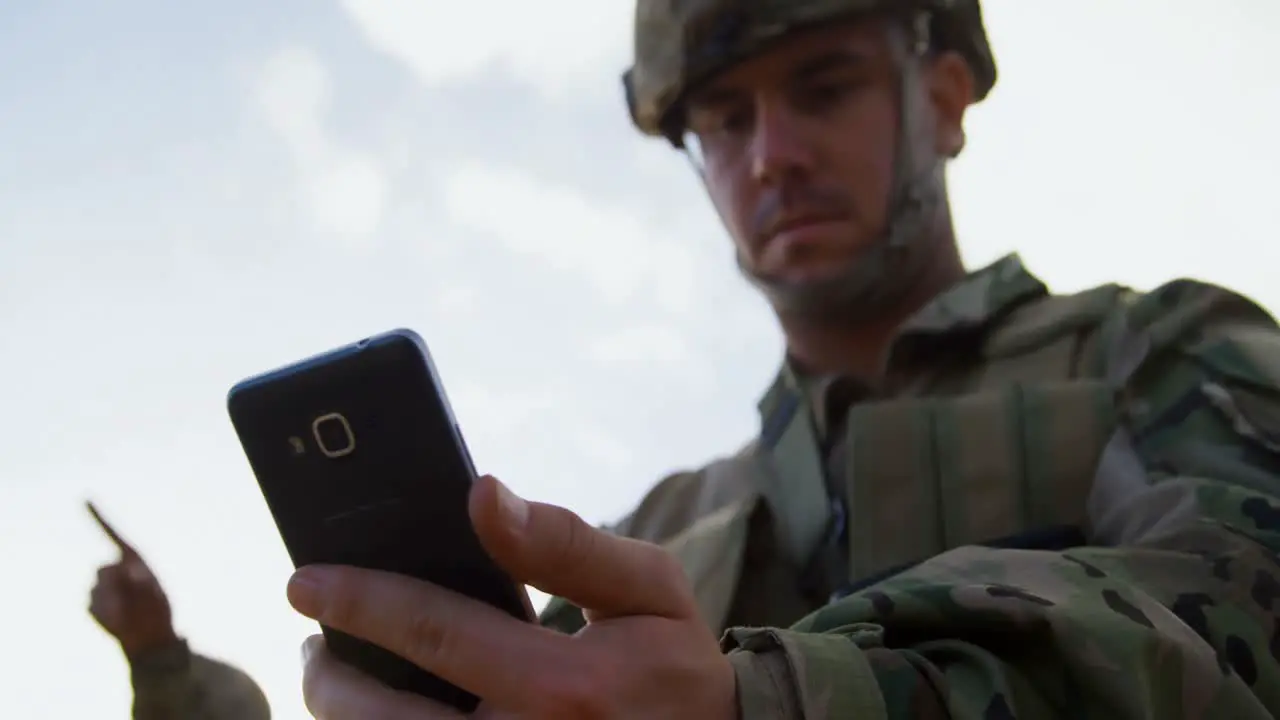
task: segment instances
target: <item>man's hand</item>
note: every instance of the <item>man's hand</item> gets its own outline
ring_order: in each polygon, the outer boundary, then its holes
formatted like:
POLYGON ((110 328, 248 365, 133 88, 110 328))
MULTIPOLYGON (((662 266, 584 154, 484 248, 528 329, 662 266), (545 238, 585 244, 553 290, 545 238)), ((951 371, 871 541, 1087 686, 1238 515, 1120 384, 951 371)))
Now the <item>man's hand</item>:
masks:
MULTIPOLYGON (((470 514, 480 540, 493 558, 517 580, 565 598, 586 609, 588 625, 573 637, 517 619, 478 601, 408 577, 348 567, 313 566, 300 569, 291 580, 287 595, 297 611, 319 622, 378 644, 484 699, 474 717, 495 720, 574 720, 597 719, 732 720, 736 715, 735 673, 702 620, 682 569, 673 558, 657 546, 600 532, 566 509, 517 499, 492 477, 478 481, 470 499, 470 514)), ((463 718, 461 713, 413 695, 391 691, 329 656, 319 635, 305 645, 304 697, 309 710, 320 720, 371 718, 414 720, 463 718)))
POLYGON ((91 592, 89 612, 104 629, 118 640, 125 654, 131 657, 178 642, 172 624, 170 604, 157 580, 135 549, 118 534, 90 502, 86 505, 94 519, 120 551, 120 559, 116 563, 98 568, 97 581, 91 592))

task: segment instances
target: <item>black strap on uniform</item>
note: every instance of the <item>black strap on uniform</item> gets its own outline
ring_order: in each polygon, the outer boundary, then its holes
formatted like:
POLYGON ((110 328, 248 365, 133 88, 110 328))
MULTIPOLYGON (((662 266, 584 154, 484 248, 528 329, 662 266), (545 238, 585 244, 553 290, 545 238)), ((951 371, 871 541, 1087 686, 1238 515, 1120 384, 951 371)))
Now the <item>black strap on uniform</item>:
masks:
MULTIPOLYGON (((1038 550, 1059 552, 1086 545, 1087 541, 1079 526, 1064 525, 1016 534, 978 544, 982 547, 1005 549, 1038 550)), ((833 602, 887 580, 920 564, 919 561, 898 566, 862 579, 841 588, 831 595, 830 601, 833 602)))
POLYGON ((763 492, 774 515, 780 549, 789 562, 802 571, 801 589, 807 596, 820 589, 823 597, 836 585, 827 584, 824 571, 814 578, 815 566, 827 567, 836 562, 828 557, 834 548, 846 546, 844 494, 834 487, 828 471, 825 448, 820 446, 812 415, 800 392, 783 371, 760 402, 761 428, 759 447, 761 458, 770 469, 763 492))

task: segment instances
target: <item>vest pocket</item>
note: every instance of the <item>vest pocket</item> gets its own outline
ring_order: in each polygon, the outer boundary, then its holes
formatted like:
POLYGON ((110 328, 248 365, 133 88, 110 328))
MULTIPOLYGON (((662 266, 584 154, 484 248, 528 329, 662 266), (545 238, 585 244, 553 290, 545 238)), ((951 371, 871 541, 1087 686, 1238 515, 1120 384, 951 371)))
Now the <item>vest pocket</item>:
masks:
POLYGON ((853 407, 844 430, 847 453, 843 474, 849 517, 850 579, 854 581, 902 565, 914 563, 954 547, 987 542, 1062 525, 1080 526, 1085 516, 1085 505, 1102 449, 1116 426, 1112 391, 1104 382, 1087 380, 1009 386, 958 397, 883 401, 853 407))

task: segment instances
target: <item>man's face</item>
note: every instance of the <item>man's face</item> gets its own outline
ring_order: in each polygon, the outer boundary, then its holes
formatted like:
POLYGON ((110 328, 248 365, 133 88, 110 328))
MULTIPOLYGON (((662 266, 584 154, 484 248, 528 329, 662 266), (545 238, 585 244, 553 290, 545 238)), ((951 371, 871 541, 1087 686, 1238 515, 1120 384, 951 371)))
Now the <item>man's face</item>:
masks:
MULTIPOLYGON (((713 203, 733 237, 744 270, 757 278, 796 288, 840 278, 883 236, 900 126, 898 100, 900 64, 894 59, 886 23, 868 21, 839 24, 797 34, 763 53, 729 69, 692 93, 687 103, 687 134, 697 142, 707 187, 713 203)), ((930 135, 958 136, 958 125, 930 135)), ((931 117, 937 114, 929 97, 921 104, 931 117)), ((919 139, 926 145, 936 144, 933 136, 919 139)), ((930 153, 946 148, 925 147, 920 150, 930 153)))

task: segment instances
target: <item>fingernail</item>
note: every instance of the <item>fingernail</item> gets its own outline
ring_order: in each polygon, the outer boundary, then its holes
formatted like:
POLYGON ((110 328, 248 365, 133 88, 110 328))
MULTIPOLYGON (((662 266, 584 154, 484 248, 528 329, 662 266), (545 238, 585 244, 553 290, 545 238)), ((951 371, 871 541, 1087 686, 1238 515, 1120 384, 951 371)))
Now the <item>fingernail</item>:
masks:
POLYGON ((529 513, 528 503, 509 490, 506 486, 495 478, 494 482, 498 493, 499 506, 506 522, 512 529, 521 530, 526 524, 529 513))
POLYGON ((315 618, 321 611, 323 604, 323 595, 326 583, 325 573, 316 568, 304 567, 295 572, 288 582, 287 589, 287 594, 289 601, 297 611, 309 617, 315 618))
POLYGON ((317 636, 313 636, 306 639, 300 648, 301 659, 304 666, 308 663, 315 651, 319 642, 321 642, 317 636))

